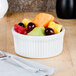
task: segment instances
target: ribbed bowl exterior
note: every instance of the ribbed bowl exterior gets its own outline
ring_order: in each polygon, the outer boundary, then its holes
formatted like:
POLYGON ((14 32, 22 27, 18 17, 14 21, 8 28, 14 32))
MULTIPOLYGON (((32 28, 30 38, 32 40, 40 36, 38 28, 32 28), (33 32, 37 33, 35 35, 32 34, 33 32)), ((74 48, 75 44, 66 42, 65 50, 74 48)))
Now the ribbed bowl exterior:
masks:
POLYGON ((61 53, 63 49, 63 42, 65 30, 63 27, 62 33, 61 31, 59 34, 57 34, 49 36, 33 36, 23 35, 16 32, 15 32, 13 28, 12 29, 13 36, 14 38, 14 42, 15 52, 20 55, 25 57, 34 58, 47 58, 55 56, 61 53))

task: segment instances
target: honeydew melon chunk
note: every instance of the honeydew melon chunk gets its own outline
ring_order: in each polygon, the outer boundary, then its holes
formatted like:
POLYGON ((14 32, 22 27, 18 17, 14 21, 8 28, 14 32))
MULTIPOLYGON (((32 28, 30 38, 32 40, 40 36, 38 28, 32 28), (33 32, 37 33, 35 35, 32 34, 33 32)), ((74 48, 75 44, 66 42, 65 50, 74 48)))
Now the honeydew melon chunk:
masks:
POLYGON ((45 36, 44 32, 45 28, 43 27, 35 27, 32 31, 28 33, 28 35, 33 36, 45 36))

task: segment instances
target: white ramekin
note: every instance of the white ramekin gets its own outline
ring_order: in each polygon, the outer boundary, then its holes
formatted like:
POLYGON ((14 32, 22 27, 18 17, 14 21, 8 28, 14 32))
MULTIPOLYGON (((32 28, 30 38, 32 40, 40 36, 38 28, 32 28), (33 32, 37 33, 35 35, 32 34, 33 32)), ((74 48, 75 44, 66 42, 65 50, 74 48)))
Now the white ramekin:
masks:
POLYGON ((15 52, 20 55, 25 57, 34 58, 46 58, 55 56, 61 53, 63 49, 63 42, 65 30, 64 27, 61 32, 57 34, 48 36, 33 36, 23 35, 18 33, 14 31, 14 28, 12 28, 13 38, 14 36, 14 42, 15 52))

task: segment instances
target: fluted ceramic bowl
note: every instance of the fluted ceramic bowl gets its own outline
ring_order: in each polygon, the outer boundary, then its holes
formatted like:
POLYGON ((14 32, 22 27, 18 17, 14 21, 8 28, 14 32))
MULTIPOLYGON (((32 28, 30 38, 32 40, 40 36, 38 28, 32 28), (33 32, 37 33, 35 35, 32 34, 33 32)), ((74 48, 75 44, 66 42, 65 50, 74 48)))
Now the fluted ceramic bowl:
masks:
POLYGON ((63 48, 63 42, 65 30, 63 27, 62 30, 60 33, 54 35, 44 36, 33 36, 23 35, 16 32, 15 31, 13 27, 12 29, 13 36, 14 38, 14 42, 15 52, 20 55, 25 57, 34 58, 47 58, 52 57, 58 55, 62 52, 63 48))

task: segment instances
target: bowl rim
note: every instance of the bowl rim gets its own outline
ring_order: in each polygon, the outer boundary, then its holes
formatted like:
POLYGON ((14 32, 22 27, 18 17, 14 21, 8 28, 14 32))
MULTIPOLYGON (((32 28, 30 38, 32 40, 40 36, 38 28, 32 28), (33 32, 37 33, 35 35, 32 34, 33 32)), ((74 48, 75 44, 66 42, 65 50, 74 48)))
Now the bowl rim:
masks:
POLYGON ((53 35, 43 36, 33 36, 25 35, 18 33, 14 30, 14 27, 12 27, 12 33, 13 33, 20 36, 25 37, 38 38, 44 38, 53 37, 57 36, 56 37, 61 35, 62 34, 66 33, 65 32, 65 28, 63 27, 62 26, 62 31, 59 33, 53 35))

